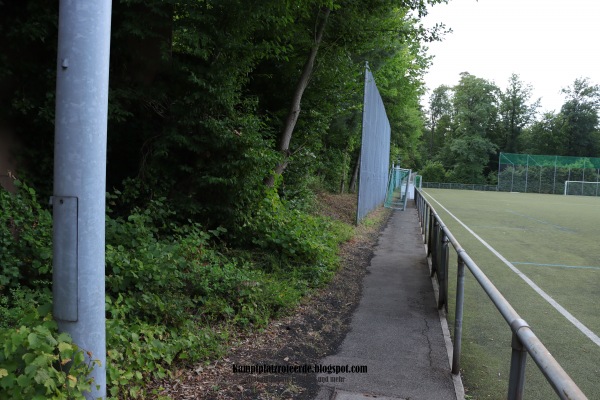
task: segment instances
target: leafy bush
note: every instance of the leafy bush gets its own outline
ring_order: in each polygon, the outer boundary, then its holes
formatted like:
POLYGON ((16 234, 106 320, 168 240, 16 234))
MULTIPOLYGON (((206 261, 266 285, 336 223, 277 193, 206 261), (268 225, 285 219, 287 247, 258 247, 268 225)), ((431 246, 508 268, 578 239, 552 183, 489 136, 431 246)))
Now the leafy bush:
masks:
POLYGON ((337 245, 351 236, 351 228, 347 225, 335 222, 318 217, 288 206, 277 194, 278 193, 272 188, 268 190, 251 224, 244 226, 244 235, 250 239, 253 244, 278 257, 278 262, 271 266, 273 270, 294 275, 296 279, 307 280, 309 286, 318 286, 329 279, 338 265, 337 245))
POLYGON ((143 383, 150 378, 163 378, 169 374, 169 366, 174 362, 192 362, 220 355, 227 333, 217 333, 210 327, 216 324, 235 324, 241 327, 263 325, 273 316, 297 302, 301 292, 290 284, 288 277, 278 278, 256 268, 246 256, 239 259, 219 253, 215 243, 226 230, 218 229, 207 232, 190 220, 186 226, 172 226, 164 230, 164 217, 172 212, 159 199, 146 209, 135 209, 126 220, 107 218, 106 279, 108 322, 108 379, 111 395, 120 398, 138 398, 144 396, 143 383))
POLYGON ((18 288, 11 291, 17 307, 10 307, 5 303, 0 305, 0 314, 8 317, 0 328, 0 341, 3 345, 0 349, 0 398, 15 399, 84 399, 83 392, 91 389, 92 381, 87 377, 92 368, 91 364, 84 362, 84 354, 66 333, 59 333, 50 313, 49 293, 18 288))
POLYGON ((442 183, 446 182, 447 178, 447 173, 444 167, 441 162, 437 161, 433 161, 429 160, 420 172, 423 178, 422 178, 424 182, 431 182, 442 183))
POLYGON ((51 243, 51 216, 49 211, 38 203, 35 190, 16 180, 15 185, 18 189, 18 194, 11 194, 4 190, 0 189, 0 238, 0 286, 0 295, 8 295, 7 290, 24 285, 32 286, 32 282, 39 282, 50 277, 52 252, 51 243))
MULTIPOLYGON (((143 383, 168 376, 173 363, 189 363, 214 357, 222 353, 230 327, 245 328, 265 325, 269 319, 294 305, 308 289, 321 284, 331 276, 337 264, 336 245, 350 234, 348 226, 331 222, 291 208, 277 196, 275 189, 271 189, 253 217, 242 230, 253 250, 234 251, 228 248, 224 240, 228 232, 222 228, 207 231, 191 220, 184 225, 176 225, 172 219, 173 212, 163 199, 152 200, 145 208, 134 208, 127 217, 106 217, 107 380, 109 396, 120 399, 141 398, 147 396, 143 383), (260 257, 256 256, 256 246, 260 247, 260 257)), ((51 220, 49 212, 39 205, 34 190, 19 182, 19 193, 12 195, 0 191, 0 200, 5 211, 1 214, 0 239, 3 251, 0 260, 8 267, 0 273, 0 342, 5 343, 0 358, 0 398, 78 398, 92 384, 86 377, 91 366, 82 363, 83 355, 67 334, 59 333, 51 315, 51 220)), ((109 203, 119 201, 119 194, 109 195, 109 203)))
MULTIPOLYGON (((107 372, 108 394, 114 398, 122 399, 137 398, 144 398, 146 394, 144 383, 154 379, 160 379, 170 376, 170 367, 175 360, 198 360, 216 356, 222 353, 222 343, 226 338, 226 334, 217 334, 209 329, 200 328, 190 322, 184 327, 178 329, 159 324, 151 324, 141 321, 130 322, 122 318, 109 318, 107 322, 108 341, 107 346, 107 372)), ((117 304, 110 309, 113 314, 118 312, 121 307, 117 304)))
POLYGON ((92 383, 87 377, 92 366, 83 362, 85 356, 68 335, 59 333, 50 313, 51 305, 51 216, 48 210, 38 203, 35 191, 22 182, 15 181, 18 192, 14 195, 0 189, 0 266, 0 344, 0 398, 21 399, 51 398, 58 399, 76 399, 83 398, 82 392, 90 389, 92 383))

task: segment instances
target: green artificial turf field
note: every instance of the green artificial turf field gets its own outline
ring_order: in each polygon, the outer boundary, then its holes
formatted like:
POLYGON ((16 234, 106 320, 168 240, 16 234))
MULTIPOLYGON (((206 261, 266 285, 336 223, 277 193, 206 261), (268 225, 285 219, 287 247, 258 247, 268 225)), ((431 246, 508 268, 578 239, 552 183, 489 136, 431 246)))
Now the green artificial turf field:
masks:
MULTIPOLYGON (((590 399, 600 399, 600 309, 600 198, 589 197, 434 189, 425 189, 426 198, 462 246, 523 318, 527 321, 551 353, 590 399), (460 223, 456 219, 460 221, 500 254, 579 322, 579 327, 554 307, 460 223), (587 337, 580 327, 589 329, 587 337)), ((475 399, 505 399, 506 395, 511 350, 510 346, 511 334, 509 327, 473 277, 468 272, 466 276, 461 368, 468 396, 475 399)), ((526 399, 546 399, 557 397, 531 358, 528 358, 525 395, 526 399)), ((456 254, 451 251, 449 309, 448 322, 453 330, 456 277, 456 254)))

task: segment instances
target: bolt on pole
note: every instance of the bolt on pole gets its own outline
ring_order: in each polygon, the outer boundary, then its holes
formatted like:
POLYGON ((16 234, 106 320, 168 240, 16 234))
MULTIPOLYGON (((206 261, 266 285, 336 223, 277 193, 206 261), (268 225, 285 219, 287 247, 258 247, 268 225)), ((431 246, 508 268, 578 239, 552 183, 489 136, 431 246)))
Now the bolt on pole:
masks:
POLYGON ((105 271, 105 221, 106 157, 111 10, 112 6, 111 0, 80 1, 70 0, 60 0, 59 12, 56 100, 53 207, 53 281, 54 315, 60 331, 69 333, 77 346, 83 350, 87 361, 96 360, 101 364, 95 366, 91 374, 94 381, 91 392, 85 394, 88 399, 106 398, 105 271))

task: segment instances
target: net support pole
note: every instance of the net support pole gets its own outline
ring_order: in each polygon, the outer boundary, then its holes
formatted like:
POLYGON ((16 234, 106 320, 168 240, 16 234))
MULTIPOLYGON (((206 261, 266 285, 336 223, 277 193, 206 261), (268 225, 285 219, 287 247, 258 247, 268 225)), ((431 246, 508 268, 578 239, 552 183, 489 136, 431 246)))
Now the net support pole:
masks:
POLYGON ((585 173, 586 164, 586 160, 584 157, 584 163, 582 174, 582 179, 581 190, 583 196, 584 191, 585 173))
POLYGON ((54 315, 60 331, 70 333, 74 343, 84 352, 86 363, 96 359, 100 364, 94 366, 90 376, 93 380, 92 390, 85 394, 87 399, 106 398, 106 340, 105 317, 105 211, 108 90, 111 19, 112 0, 100 0, 85 2, 70 0, 60 0, 59 12, 56 99, 53 207, 53 281, 54 315))
POLYGON ((554 171, 553 184, 553 188, 552 193, 555 194, 556 179, 557 169, 557 156, 555 156, 554 171))
POLYGON ((527 193, 528 183, 528 176, 529 158, 527 155, 526 163, 525 186, 525 193, 527 193))
POLYGON ((499 157, 498 167, 497 178, 498 176, 497 183, 497 187, 500 187, 501 185, 501 172, 502 158, 503 154, 504 153, 500 152, 499 157))

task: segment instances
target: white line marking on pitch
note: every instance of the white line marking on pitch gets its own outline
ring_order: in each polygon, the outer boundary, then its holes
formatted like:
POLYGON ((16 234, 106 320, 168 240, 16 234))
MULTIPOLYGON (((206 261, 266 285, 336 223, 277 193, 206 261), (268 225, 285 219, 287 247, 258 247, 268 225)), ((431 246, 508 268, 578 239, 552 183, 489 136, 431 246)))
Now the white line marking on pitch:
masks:
POLYGON ((465 224, 455 216, 432 196, 428 193, 425 193, 469 232, 495 255, 528 284, 534 290, 577 328, 597 345, 600 346, 600 338, 593 332, 577 319, 531 280, 484 240, 465 224))
POLYGON ((574 266, 558 264, 535 263, 529 262, 513 262, 515 261, 511 262, 513 265, 521 265, 540 266, 555 267, 571 269, 583 269, 600 270, 600 267, 594 266, 574 266))

